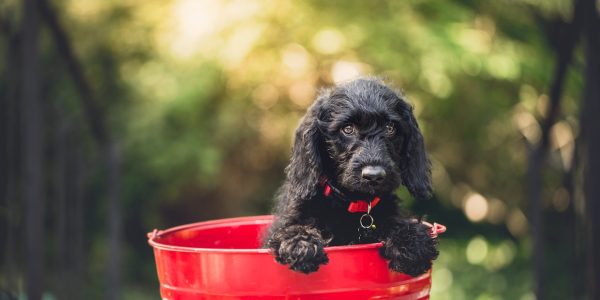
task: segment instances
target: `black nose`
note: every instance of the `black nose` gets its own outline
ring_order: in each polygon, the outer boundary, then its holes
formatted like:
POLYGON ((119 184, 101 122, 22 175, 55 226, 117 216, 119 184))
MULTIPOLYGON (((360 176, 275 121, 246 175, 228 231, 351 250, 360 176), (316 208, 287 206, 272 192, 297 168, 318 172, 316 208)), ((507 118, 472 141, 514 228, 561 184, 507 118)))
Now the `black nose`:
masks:
POLYGON ((369 181, 374 182, 382 181, 385 177, 386 176, 386 172, 383 167, 377 166, 367 166, 362 169, 362 174, 361 172, 362 178, 363 178, 369 181))

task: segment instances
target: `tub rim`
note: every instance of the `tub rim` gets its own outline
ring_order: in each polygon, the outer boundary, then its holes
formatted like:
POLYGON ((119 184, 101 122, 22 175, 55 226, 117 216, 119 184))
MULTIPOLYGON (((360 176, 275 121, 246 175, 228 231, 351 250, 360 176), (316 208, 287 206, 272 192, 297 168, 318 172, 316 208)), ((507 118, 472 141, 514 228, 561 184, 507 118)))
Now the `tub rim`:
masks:
MULTIPOLYGON (((204 221, 181 225, 162 230, 155 229, 147 234, 149 245, 155 249, 171 251, 194 253, 211 253, 234 254, 271 254, 271 249, 240 249, 210 248, 202 248, 170 245, 157 241, 160 237, 179 231, 200 226, 207 229, 219 227, 225 223, 234 226, 237 224, 243 225, 252 224, 266 224, 274 219, 274 215, 259 215, 257 216, 252 216, 228 218, 204 221)), ((352 251, 374 249, 380 248, 383 244, 382 242, 375 243, 325 247, 326 252, 352 251)))

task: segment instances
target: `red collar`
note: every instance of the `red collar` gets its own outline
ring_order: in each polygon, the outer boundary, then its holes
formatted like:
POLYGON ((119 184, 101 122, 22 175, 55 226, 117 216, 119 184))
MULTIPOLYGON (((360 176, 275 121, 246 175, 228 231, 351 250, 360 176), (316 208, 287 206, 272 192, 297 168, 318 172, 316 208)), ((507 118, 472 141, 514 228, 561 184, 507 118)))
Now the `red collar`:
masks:
MULTIPOLYGON (((380 201, 380 197, 376 196, 370 201, 366 200, 349 200, 350 203, 347 209, 350 213, 369 213, 369 203, 372 210, 380 201)), ((328 197, 332 196, 332 197, 344 199, 343 193, 333 186, 328 182, 327 178, 322 178, 320 185, 324 187, 323 196, 328 197)))
MULTIPOLYGON (((369 212, 368 206, 369 202, 365 200, 358 200, 354 201, 351 201, 351 202, 347 209, 350 213, 354 213, 359 212, 365 213, 369 212)), ((374 197, 370 202, 371 206, 371 210, 372 209, 379 203, 380 199, 379 197, 374 197)))

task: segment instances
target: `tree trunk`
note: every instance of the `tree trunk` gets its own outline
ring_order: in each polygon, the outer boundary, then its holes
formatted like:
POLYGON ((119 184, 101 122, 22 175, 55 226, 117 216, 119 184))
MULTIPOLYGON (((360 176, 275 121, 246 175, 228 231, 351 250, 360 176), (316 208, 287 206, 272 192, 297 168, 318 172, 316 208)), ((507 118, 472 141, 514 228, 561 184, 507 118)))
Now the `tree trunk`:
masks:
POLYGON ((120 156, 119 145, 115 142, 109 141, 105 149, 107 170, 107 198, 108 204, 109 250, 109 254, 113 258, 109 260, 108 271, 108 299, 115 300, 120 298, 120 290, 121 280, 120 276, 121 232, 120 186, 121 182, 120 173, 120 156))
POLYGON ((85 280, 86 276, 85 269, 85 246, 84 248, 86 226, 85 225, 85 204, 86 170, 85 152, 81 143, 76 143, 74 157, 74 166, 73 171, 74 185, 73 206, 74 210, 73 219, 73 226, 74 230, 73 235, 73 267, 71 272, 73 277, 73 285, 80 287, 72 291, 70 299, 86 299, 81 291, 85 291, 85 280))
POLYGON ((586 64, 585 69, 585 84, 583 96, 583 123, 582 134, 586 145, 584 175, 584 193, 586 201, 587 221, 587 282, 589 299, 600 299, 600 260, 598 256, 600 252, 600 155, 600 121, 597 116, 600 112, 600 56, 600 18, 594 0, 587 0, 584 30, 584 48, 586 64))
POLYGON ((2 173, 4 177, 5 187, 0 197, 3 197, 4 204, 6 208, 5 225, 5 238, 3 247, 3 268, 5 276, 5 280, 3 288, 16 295, 17 291, 17 280, 19 276, 17 269, 17 256, 20 246, 17 240, 17 216, 19 212, 18 204, 20 203, 18 195, 19 193, 19 163, 20 157, 19 152, 20 142, 18 129, 19 127, 19 105, 18 96, 20 73, 20 42, 18 33, 15 32, 8 21, 2 20, 2 30, 6 35, 8 42, 7 72, 8 88, 6 96, 3 99, 4 107, 1 109, 4 113, 2 120, 4 126, 3 130, 0 134, 4 142, 3 147, 4 154, 1 159, 5 162, 2 168, 2 173))
POLYGON ((580 32, 581 24, 580 16, 582 12, 582 0, 576 0, 575 5, 574 16, 572 22, 564 25, 566 30, 555 32, 559 35, 557 37, 556 62, 555 71, 550 88, 549 97, 550 101, 545 114, 546 118, 541 123, 541 137, 539 143, 533 146, 530 155, 528 170, 529 186, 529 214, 531 225, 531 232, 533 239, 533 288, 537 299, 545 299, 544 288, 545 281, 544 277, 544 242, 543 219, 542 203, 543 171, 550 142, 550 130, 557 120, 560 110, 560 101, 562 94, 567 71, 572 59, 572 54, 580 32))
POLYGON ((60 110, 59 106, 55 105, 54 113, 55 125, 54 144, 55 142, 55 159, 54 172, 55 198, 56 234, 55 232, 56 240, 56 279, 57 295, 59 299, 69 299, 67 296, 69 284, 66 282, 68 270, 68 256, 67 249, 69 248, 67 234, 67 182, 70 182, 67 173, 67 163, 68 151, 67 138, 68 130, 64 115, 60 110))
POLYGON ((43 108, 40 89, 40 75, 38 36, 39 32, 38 15, 38 0, 24 0, 22 59, 22 70, 21 119, 22 151, 23 155, 22 164, 22 194, 25 205, 26 239, 25 253, 26 257, 26 286, 28 300, 40 300, 44 290, 44 231, 43 225, 44 215, 43 152, 43 108))
POLYGON ((55 166, 55 182, 56 248, 55 270, 56 274, 56 291, 58 299, 84 299, 81 292, 84 290, 85 266, 84 240, 85 234, 84 210, 85 178, 85 166, 83 148, 80 135, 69 123, 60 108, 55 108, 54 115, 56 120, 55 137, 55 166))
POLYGON ((90 83, 85 75, 81 65, 75 56, 66 33, 61 26, 52 7, 45 1, 39 1, 41 13, 49 28, 50 33, 55 41, 59 53, 64 61, 79 94, 85 118, 89 123, 90 130, 103 156, 107 171, 106 184, 107 189, 109 245, 108 244, 109 257, 107 269, 108 299, 119 299, 120 293, 120 258, 121 218, 120 195, 120 151, 116 142, 111 136, 107 126, 104 112, 99 106, 96 100, 90 83))
POLYGON ((580 203, 579 203, 576 195, 579 191, 578 178, 578 171, 580 168, 581 137, 579 136, 574 139, 574 149, 570 164, 570 168, 565 174, 563 180, 563 184, 568 194, 568 200, 569 206, 565 213, 570 235, 566 237, 565 242, 571 245, 568 255, 569 259, 565 261, 568 269, 570 282, 569 287, 569 292, 573 299, 582 299, 585 292, 585 275, 581 271, 585 269, 583 242, 584 238, 582 235, 585 217, 581 215, 580 203))
POLYGON ((59 22, 55 12, 49 4, 44 0, 38 0, 41 15, 46 23, 53 39, 56 44, 58 52, 65 64, 80 97, 85 119, 88 123, 91 132, 99 147, 101 147, 106 143, 108 131, 105 122, 105 115, 95 99, 91 84, 85 74, 82 66, 77 59, 69 41, 67 34, 59 22))

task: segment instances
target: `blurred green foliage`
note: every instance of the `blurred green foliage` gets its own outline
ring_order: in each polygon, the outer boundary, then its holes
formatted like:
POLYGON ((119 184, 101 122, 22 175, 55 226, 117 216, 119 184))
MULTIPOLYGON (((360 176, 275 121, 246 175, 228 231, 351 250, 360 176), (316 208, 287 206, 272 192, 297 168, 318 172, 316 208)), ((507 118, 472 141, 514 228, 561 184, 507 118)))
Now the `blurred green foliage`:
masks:
MULTIPOLYGON (((151 249, 146 245, 145 233, 152 230, 206 219, 268 213, 288 159, 293 129, 320 88, 362 74, 381 75, 404 90, 415 108, 433 164, 435 199, 418 203, 401 190, 407 208, 448 226, 449 230, 441 239, 441 255, 434 268, 432 299, 533 299, 530 269, 531 250, 526 217, 525 176, 528 146, 537 141, 554 65, 554 51, 547 32, 552 20, 570 18, 571 3, 565 0, 447 1, 420 0, 388 1, 160 0, 62 0, 51 3, 58 9, 59 16, 109 118, 109 124, 123 148, 123 182, 125 299, 158 299, 158 287, 151 249)), ((99 164, 93 161, 94 152, 79 101, 47 32, 43 32, 42 52, 48 104, 63 112, 91 160, 86 207, 86 299, 101 298, 106 250, 105 210, 99 164)), ((561 119, 552 134, 551 168, 544 185, 545 209, 557 214, 549 228, 560 228, 564 211, 572 205, 558 186, 573 154, 581 76, 573 73, 569 76, 561 119)), ((550 267, 555 273, 548 295, 565 300, 570 288, 560 281, 560 273, 567 265, 558 263, 550 267)), ((12 0, 0 5, 4 16, 18 12, 19 4, 12 0)), ((549 250, 549 261, 561 257, 566 250, 559 246, 549 250)), ((11 75, 1 70, 0 85, 11 75)), ((7 40, 0 39, 0 51, 5 52, 7 40)), ((8 58, 0 56, 0 70, 8 58)))

